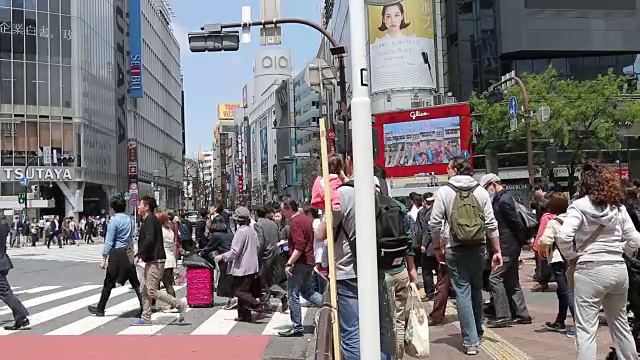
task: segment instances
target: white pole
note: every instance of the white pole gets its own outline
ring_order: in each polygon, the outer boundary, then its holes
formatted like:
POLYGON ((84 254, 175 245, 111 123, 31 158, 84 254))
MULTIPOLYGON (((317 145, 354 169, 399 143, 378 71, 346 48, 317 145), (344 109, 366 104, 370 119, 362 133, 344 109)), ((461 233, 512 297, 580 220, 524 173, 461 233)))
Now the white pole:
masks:
POLYGON ((378 276, 376 247, 371 245, 371 241, 376 238, 376 228, 370 225, 375 223, 374 205, 375 207, 373 176, 373 154, 371 108, 371 103, 368 90, 367 67, 366 11, 364 1, 360 0, 349 0, 350 39, 351 81, 353 96, 351 101, 352 133, 358 136, 351 136, 354 161, 355 191, 356 213, 356 244, 357 250, 358 300, 360 344, 360 359, 380 359, 380 324, 379 317, 378 276))

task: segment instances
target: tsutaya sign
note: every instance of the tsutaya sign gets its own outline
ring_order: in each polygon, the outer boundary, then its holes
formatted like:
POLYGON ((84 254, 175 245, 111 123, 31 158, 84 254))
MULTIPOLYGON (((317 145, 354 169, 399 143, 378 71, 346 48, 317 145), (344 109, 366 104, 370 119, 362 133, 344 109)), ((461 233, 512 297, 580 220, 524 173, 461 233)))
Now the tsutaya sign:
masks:
MULTIPOLYGON (((62 167, 29 167, 26 172, 26 177, 33 181, 74 181, 75 169, 62 167)), ((2 181, 18 181, 25 176, 24 168, 20 167, 3 167, 1 172, 2 176, 2 181)))

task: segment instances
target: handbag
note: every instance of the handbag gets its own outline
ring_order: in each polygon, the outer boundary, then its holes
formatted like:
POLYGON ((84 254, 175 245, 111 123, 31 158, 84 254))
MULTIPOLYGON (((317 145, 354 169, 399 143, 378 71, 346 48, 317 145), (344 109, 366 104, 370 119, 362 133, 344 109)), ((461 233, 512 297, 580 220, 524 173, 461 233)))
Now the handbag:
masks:
MULTIPOLYGON (((582 253, 588 247, 595 242, 595 241, 602 232, 605 226, 601 224, 585 241, 579 248, 575 248, 577 253, 582 253)), ((574 276, 578 259, 578 258, 571 260, 567 266, 565 274, 568 286, 573 292, 574 284, 574 276)))
POLYGON ((425 358, 430 356, 430 342, 428 318, 427 314, 422 305, 417 287, 414 283, 410 283, 409 310, 409 314, 407 322, 404 341, 405 343, 405 352, 409 355, 415 358, 425 358))

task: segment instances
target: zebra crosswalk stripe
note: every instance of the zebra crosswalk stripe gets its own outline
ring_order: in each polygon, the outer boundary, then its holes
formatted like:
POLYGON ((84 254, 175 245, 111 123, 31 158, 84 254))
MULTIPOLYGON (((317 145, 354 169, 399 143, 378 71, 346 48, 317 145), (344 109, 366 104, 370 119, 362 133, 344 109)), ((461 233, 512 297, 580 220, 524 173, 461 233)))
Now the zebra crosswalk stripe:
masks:
MULTIPOLYGON (((118 335, 153 335, 161 331, 165 327, 176 320, 178 316, 177 314, 165 313, 153 313, 151 319, 153 325, 147 326, 130 326, 126 329, 118 333, 118 335)), ((180 300, 182 301, 186 301, 186 297, 180 300)), ((188 313, 192 308, 187 308, 188 313)))
MULTIPOLYGON (((278 332, 289 327, 289 314, 278 311, 263 321, 236 327, 239 323, 236 319, 237 311, 224 309, 219 306, 227 299, 218 299, 218 306, 211 308, 188 308, 185 322, 175 327, 179 315, 175 313, 152 313, 152 326, 130 326, 131 318, 126 318, 127 313, 137 310, 139 306, 138 299, 128 286, 119 287, 112 290, 110 301, 114 305, 107 308, 103 318, 87 314, 85 307, 99 302, 101 285, 87 283, 76 287, 66 289, 62 286, 51 286, 23 287, 21 293, 32 297, 22 303, 33 313, 29 317, 31 325, 30 329, 20 333, 37 335, 58 336, 78 336, 86 334, 121 335, 155 335, 159 334, 208 335, 226 335, 240 331, 247 331, 254 335, 276 336, 278 332)), ((184 302, 186 289, 186 285, 178 285, 174 288, 184 302)), ((0 319, 10 321, 11 311, 6 307, 0 309, 0 314, 5 316, 0 319)), ((309 309, 303 306, 301 310, 304 322, 309 322, 309 309)), ((0 336, 14 335, 16 331, 0 330, 0 336)))
MULTIPOLYGON (((76 295, 93 290, 101 287, 101 285, 83 285, 75 288, 62 291, 31 299, 24 301, 23 304, 26 308, 29 308, 37 306, 76 295)), ((4 315, 12 313, 8 306, 0 307, 0 315, 4 315)))
MULTIPOLYGON (((124 302, 120 303, 105 310, 105 316, 101 317, 95 316, 88 316, 82 319, 54 330, 44 335, 81 335, 100 327, 131 311, 139 309, 139 302, 137 298, 133 298, 124 302)), ((173 289, 177 291, 184 287, 182 286, 177 286, 173 289)))
MULTIPOLYGON (((100 294, 96 294, 84 298, 43 311, 30 316, 29 319, 31 326, 35 326, 81 309, 97 302, 100 298, 100 294)), ((112 298, 122 295, 130 291, 127 287, 120 287, 113 290, 111 294, 112 298)), ((14 333, 15 331, 0 329, 0 336, 5 336, 14 333)))
POLYGON ((33 294, 50 291, 50 290, 54 290, 59 288, 62 286, 40 286, 42 287, 38 287, 31 289, 14 292, 15 295, 26 294, 33 294))

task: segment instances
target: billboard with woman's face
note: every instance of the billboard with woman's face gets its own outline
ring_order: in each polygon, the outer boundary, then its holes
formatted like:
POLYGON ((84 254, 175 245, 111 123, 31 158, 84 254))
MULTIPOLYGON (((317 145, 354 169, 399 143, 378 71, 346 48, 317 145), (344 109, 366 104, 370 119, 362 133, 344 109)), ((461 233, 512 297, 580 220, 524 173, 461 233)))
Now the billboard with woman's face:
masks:
POLYGON ((372 94, 404 89, 435 89, 436 68, 433 14, 433 0, 404 0, 388 5, 380 6, 368 5, 368 11, 370 59, 370 88, 372 94))

